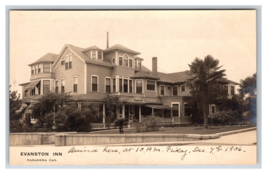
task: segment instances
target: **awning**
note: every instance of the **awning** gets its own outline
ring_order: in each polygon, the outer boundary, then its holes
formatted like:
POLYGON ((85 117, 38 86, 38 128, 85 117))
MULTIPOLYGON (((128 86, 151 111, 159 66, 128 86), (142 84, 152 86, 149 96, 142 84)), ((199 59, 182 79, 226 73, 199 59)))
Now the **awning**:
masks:
POLYGON ((39 80, 32 82, 24 89, 26 90, 30 90, 34 88, 35 86, 36 88, 36 85, 41 81, 39 80))
POLYGON ((156 109, 170 109, 170 107, 166 105, 146 105, 144 106, 156 109))

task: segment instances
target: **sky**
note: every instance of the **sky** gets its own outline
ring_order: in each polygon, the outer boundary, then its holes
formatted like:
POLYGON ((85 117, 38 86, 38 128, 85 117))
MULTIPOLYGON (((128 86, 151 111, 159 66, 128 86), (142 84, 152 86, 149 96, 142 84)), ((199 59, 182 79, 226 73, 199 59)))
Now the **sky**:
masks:
POLYGON ((219 10, 215 11, 211 10, 192 11, 188 10, 166 11, 155 11, 10 11, 10 83, 12 90, 17 90, 21 94, 22 88, 18 85, 30 81, 30 68, 28 64, 32 63, 47 53, 52 53, 59 54, 65 44, 70 44, 84 48, 96 45, 102 49, 106 49, 106 33, 109 32, 109 46, 120 44, 133 50, 141 52, 140 57, 144 58, 143 65, 152 70, 152 57, 158 57, 158 71, 168 73, 189 70, 189 64, 197 57, 203 59, 208 55, 212 55, 216 59, 220 61, 219 65, 223 65, 222 69, 226 69, 226 77, 231 80, 238 82, 243 79, 256 73, 256 10, 219 10))

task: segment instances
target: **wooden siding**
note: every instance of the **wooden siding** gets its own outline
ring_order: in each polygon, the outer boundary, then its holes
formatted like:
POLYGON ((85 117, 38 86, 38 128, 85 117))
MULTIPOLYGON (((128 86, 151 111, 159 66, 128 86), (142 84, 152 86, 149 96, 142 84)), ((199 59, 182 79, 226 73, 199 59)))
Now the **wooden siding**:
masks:
MULTIPOLYGON (((92 91, 91 79, 91 75, 97 75, 98 77, 98 92, 105 92, 105 77, 112 77, 112 67, 108 67, 92 64, 87 64, 87 93, 91 91, 92 91)), ((111 86, 112 84, 112 79, 111 81, 111 86)), ((112 89, 112 86, 111 87, 112 89)))
MULTIPOLYGON (((61 65, 60 63, 54 71, 55 73, 55 80, 60 80, 65 79, 65 91, 68 92, 73 92, 73 80, 74 76, 78 76, 78 94, 84 93, 84 64, 74 53, 73 55, 71 51, 67 50, 66 55, 71 54, 72 54, 72 67, 71 69, 65 70, 65 65, 61 65)), ((59 91, 61 91, 61 82, 59 86, 59 91)))
POLYGON ((39 73, 37 74, 32 74, 31 77, 30 81, 33 81, 38 79, 47 78, 54 78, 54 73, 39 73))
POLYGON ((112 75, 114 75, 125 76, 130 77, 134 75, 134 69, 132 68, 122 66, 116 65, 118 66, 114 66, 114 69, 112 75))
POLYGON ((116 60, 115 55, 116 57, 115 52, 110 52, 106 54, 104 52, 104 59, 110 62, 111 64, 112 62, 112 58, 114 57, 116 60))

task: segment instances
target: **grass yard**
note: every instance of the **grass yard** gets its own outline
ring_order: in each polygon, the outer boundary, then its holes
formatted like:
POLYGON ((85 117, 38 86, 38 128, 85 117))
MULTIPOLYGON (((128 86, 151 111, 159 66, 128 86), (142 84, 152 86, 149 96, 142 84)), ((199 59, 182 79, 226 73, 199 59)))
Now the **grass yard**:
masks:
MULTIPOLYGON (((124 134, 212 134, 217 133, 230 131, 255 127, 255 126, 250 125, 252 126, 211 126, 207 129, 206 130, 203 126, 199 126, 181 127, 168 127, 160 128, 160 130, 159 131, 145 132, 136 132, 135 128, 130 128, 132 129, 126 128, 124 128, 124 134)), ((92 134, 119 134, 119 129, 112 129, 114 130, 97 131, 89 132, 92 134)))

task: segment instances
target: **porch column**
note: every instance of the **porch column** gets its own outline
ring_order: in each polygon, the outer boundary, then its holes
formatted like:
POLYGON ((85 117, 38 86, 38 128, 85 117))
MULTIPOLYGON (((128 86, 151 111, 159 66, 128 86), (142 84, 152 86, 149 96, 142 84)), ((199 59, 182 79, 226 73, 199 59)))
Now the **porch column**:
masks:
POLYGON ((78 107, 80 111, 81 109, 81 102, 78 102, 78 107))
MULTIPOLYGON (((103 104, 103 123, 105 124, 105 116, 106 118, 105 111, 105 104, 103 104)), ((105 125, 103 126, 105 127, 105 125)))
POLYGON ((123 103, 122 108, 122 118, 125 118, 125 105, 123 103))
POLYGON ((139 122, 141 122, 141 105, 139 105, 139 122))

